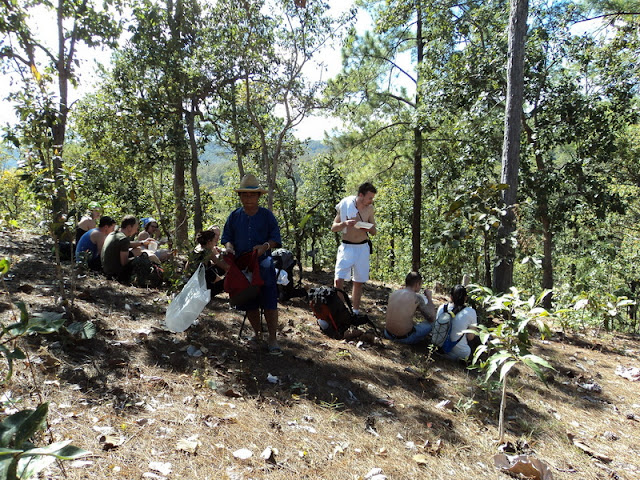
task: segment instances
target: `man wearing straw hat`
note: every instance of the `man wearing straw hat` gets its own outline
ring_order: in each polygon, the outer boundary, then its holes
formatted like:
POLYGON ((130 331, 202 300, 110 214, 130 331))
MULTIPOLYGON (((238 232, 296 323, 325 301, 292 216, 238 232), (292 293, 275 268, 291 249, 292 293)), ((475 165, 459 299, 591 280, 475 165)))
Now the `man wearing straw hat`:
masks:
POLYGON ((226 248, 228 253, 234 254, 236 258, 247 252, 257 251, 260 268, 260 274, 264 283, 260 290, 259 298, 240 307, 247 312, 247 316, 255 332, 254 342, 258 344, 261 340, 261 324, 259 308, 263 307, 268 333, 268 339, 267 344, 269 352, 274 355, 281 355, 282 352, 277 342, 276 335, 278 319, 277 303, 278 295, 276 272, 271 255, 271 249, 281 247, 281 239, 279 225, 273 213, 266 208, 259 206, 259 198, 268 191, 261 188, 255 175, 248 174, 243 177, 239 187, 235 190, 239 196, 242 206, 231 213, 226 221, 221 239, 226 248))

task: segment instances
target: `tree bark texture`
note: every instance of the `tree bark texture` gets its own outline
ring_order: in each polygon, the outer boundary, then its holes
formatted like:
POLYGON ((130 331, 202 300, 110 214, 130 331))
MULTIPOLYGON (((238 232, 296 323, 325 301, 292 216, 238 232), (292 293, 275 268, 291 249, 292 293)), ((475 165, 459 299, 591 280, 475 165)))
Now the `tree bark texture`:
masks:
POLYGON ((199 163, 197 142, 195 136, 195 119, 197 112, 197 100, 193 100, 191 111, 186 114, 187 122, 187 129, 189 138, 189 142, 191 165, 190 173, 194 199, 193 211, 194 217, 193 221, 194 225, 194 230, 196 233, 203 230, 201 195, 198 177, 198 167, 199 163))
POLYGON ((506 292, 513 284, 513 268, 515 256, 515 251, 511 238, 516 228, 515 207, 517 195, 520 149, 520 137, 522 126, 521 120, 523 99, 524 81, 524 65, 525 39, 527 30, 528 0, 510 0, 510 9, 508 52, 507 86, 501 181, 510 186, 503 192, 502 201, 507 213, 503 217, 499 228, 496 249, 497 264, 494 271, 494 289, 499 292, 506 292))
MULTIPOLYGON (((421 127, 418 123, 414 129, 414 159, 413 157, 414 175, 413 206, 412 213, 412 271, 419 271, 421 260, 421 233, 422 189, 422 152, 423 148, 422 131, 421 127)), ((422 37, 422 14, 420 1, 418 2, 417 9, 416 34, 417 64, 416 72, 420 72, 420 66, 423 61, 424 53, 424 41, 422 37)), ((420 84, 418 75, 416 90, 416 110, 418 109, 420 98, 420 84)))

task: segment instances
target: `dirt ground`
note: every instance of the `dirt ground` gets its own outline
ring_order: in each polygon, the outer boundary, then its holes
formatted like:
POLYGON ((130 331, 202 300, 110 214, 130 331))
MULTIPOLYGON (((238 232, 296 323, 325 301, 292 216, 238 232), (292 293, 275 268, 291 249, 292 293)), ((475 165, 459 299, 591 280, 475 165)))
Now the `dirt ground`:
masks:
MULTIPOLYGON (((12 263, 0 300, 0 320, 5 326, 16 319, 15 301, 24 301, 30 312, 61 311, 69 321, 92 321, 98 329, 95 338, 82 340, 65 333, 34 336, 21 340, 28 359, 17 363, 13 378, 2 389, 4 415, 49 401, 48 428, 36 445, 71 438, 74 444, 93 453, 82 460, 51 465, 42 478, 157 479, 395 479, 507 479, 495 466, 499 396, 499 385, 481 386, 478 372, 429 354, 426 345, 400 346, 365 335, 348 342, 329 339, 321 334, 305 300, 297 298, 280 305, 280 342, 285 354, 275 358, 262 349, 253 350, 239 334, 244 314, 230 308, 225 295, 212 299, 196 323, 180 334, 171 333, 163 325, 168 299, 165 291, 122 286, 93 273, 78 274, 70 264, 63 264, 62 276, 71 304, 62 307, 58 276, 47 237, 18 232, 0 232, 0 258, 9 257, 12 263)), ((557 333, 550 340, 535 340, 534 353, 543 356, 555 367, 546 386, 527 370, 520 369, 508 385, 507 438, 515 452, 529 454, 545 463, 554 479, 640 479, 640 407, 639 384, 616 374, 616 367, 640 367, 638 336, 616 334, 598 337, 557 333)), ((365 286, 363 307, 378 325, 383 325, 385 303, 391 288, 374 282, 365 286)), ((304 273, 305 288, 331 284, 331 274, 304 273)), ((247 322, 242 337, 248 336, 251 329, 247 322)))

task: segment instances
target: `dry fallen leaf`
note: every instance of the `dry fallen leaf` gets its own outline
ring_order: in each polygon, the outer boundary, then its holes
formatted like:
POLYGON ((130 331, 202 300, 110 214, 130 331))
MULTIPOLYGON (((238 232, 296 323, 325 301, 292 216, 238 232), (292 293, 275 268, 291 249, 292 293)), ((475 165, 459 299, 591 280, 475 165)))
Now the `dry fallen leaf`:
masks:
POLYGON ((386 447, 381 447, 375 454, 379 456, 386 456, 388 453, 388 451, 386 447))
POLYGON ((420 448, 426 451, 432 455, 437 455, 440 453, 442 446, 442 439, 438 439, 437 441, 432 443, 431 441, 427 440, 425 442, 420 448))
POLYGON ((493 457, 495 467, 501 470, 517 476, 521 475, 526 478, 534 480, 553 480, 552 472, 546 464, 535 457, 524 455, 508 456, 504 454, 498 454, 493 457))
POLYGON ((443 400, 437 404, 436 407, 436 408, 441 409, 453 410, 454 406, 452 401, 448 400, 443 400))
POLYGON ((568 434, 569 439, 572 441, 573 445, 581 450, 588 455, 599 460, 604 463, 609 463, 613 460, 611 458, 601 453, 596 452, 590 447, 586 444, 578 440, 576 440, 572 434, 568 434))
POLYGON ((237 392, 232 389, 228 389, 228 390, 223 393, 228 397, 237 398, 243 397, 242 396, 242 394, 237 392))
POLYGON ((417 454, 412 457, 415 462, 421 465, 427 465, 428 463, 428 458, 423 454, 417 454))
POLYGON ((233 452, 233 456, 241 460, 246 460, 250 458, 253 454, 252 451, 249 450, 245 448, 243 448, 233 452))
POLYGON ((183 451, 188 453, 195 454, 197 449, 201 444, 196 438, 192 437, 186 439, 182 439, 177 442, 176 446, 176 450, 183 451))
POLYGON ((385 480, 387 479, 386 475, 383 474, 383 470, 380 468, 373 468, 364 476, 364 480, 385 480))
POLYGON ((275 464, 277 463, 275 457, 278 453, 277 449, 275 449, 271 447, 267 447, 261 454, 261 458, 270 463, 275 464))
POLYGON ((148 468, 153 471, 155 471, 165 476, 167 476, 171 473, 172 469, 172 464, 169 462, 150 462, 148 468))
POLYGON ((124 438, 120 436, 116 435, 103 435, 99 437, 99 442, 103 444, 103 448, 105 451, 117 448, 124 443, 124 438))

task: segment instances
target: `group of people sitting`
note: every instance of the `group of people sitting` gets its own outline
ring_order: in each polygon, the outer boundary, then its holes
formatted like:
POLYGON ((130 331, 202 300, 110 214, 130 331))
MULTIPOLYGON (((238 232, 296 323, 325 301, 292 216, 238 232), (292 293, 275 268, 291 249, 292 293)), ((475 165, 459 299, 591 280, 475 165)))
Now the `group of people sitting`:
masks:
POLYGON ((457 285, 452 288, 450 294, 450 302, 442 304, 436 312, 431 290, 426 289, 422 294, 422 276, 417 272, 411 272, 406 276, 404 288, 392 292, 388 301, 384 334, 387 339, 406 344, 414 344, 425 340, 427 336, 431 334, 436 320, 446 311, 451 312, 451 331, 449 335, 450 344, 454 346, 443 354, 452 360, 469 358, 472 352, 472 343, 476 336, 472 332, 477 326, 477 315, 475 310, 466 304, 467 300, 466 286, 457 285), (414 324, 413 318, 418 311, 425 321, 414 324))
POLYGON ((143 231, 138 234, 140 224, 135 216, 128 215, 123 218, 118 229, 116 231, 116 221, 108 215, 102 215, 102 208, 97 202, 91 202, 87 212, 78 222, 76 229, 76 236, 75 259, 77 263, 85 263, 91 270, 104 272, 107 276, 125 283, 129 282, 136 259, 143 256, 156 264, 166 261, 173 254, 170 250, 156 248, 163 240, 158 238, 159 226, 158 222, 152 217, 144 218, 142 222, 143 231))

